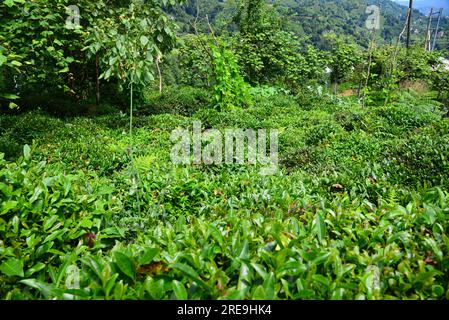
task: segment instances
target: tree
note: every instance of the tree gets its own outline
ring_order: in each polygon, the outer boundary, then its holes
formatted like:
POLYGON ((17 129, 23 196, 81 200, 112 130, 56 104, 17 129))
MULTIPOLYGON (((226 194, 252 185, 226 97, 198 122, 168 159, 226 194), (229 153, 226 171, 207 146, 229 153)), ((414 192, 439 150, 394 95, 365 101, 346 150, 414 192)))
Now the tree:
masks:
POLYGON ((355 69, 358 64, 360 64, 363 58, 362 52, 358 45, 355 44, 350 38, 336 35, 331 33, 325 35, 325 39, 329 42, 330 51, 328 51, 328 56, 329 66, 331 70, 331 81, 333 85, 334 94, 335 92, 336 94, 338 85, 340 83, 350 75, 355 69))
POLYGON ((18 55, 10 51, 8 45, 4 39, 0 33, 0 107, 1 105, 1 101, 4 100, 8 103, 8 107, 11 109, 18 107, 13 101, 19 98, 14 92, 13 82, 9 82, 8 86, 8 81, 4 81, 9 78, 14 78, 15 76, 20 74, 20 67, 22 66, 21 57, 18 55))
POLYGON ((282 20, 273 9, 268 9, 264 1, 260 0, 246 0, 241 7, 235 19, 239 27, 240 32, 235 46, 239 62, 249 82, 262 84, 265 83, 280 81, 287 79, 291 80, 289 68, 299 65, 304 60, 300 53, 300 41, 290 32, 284 31, 282 20))
POLYGON ((144 77, 150 81, 152 72, 142 71, 154 68, 154 62, 157 55, 170 49, 174 40, 174 24, 167 16, 162 7, 177 4, 175 0, 150 1, 130 0, 113 1, 109 0, 90 1, 84 0, 76 2, 80 12, 79 25, 71 25, 67 23, 73 13, 68 9, 71 4, 70 0, 45 0, 39 1, 3 0, 0 4, 0 17, 2 24, 0 31, 1 46, 0 54, 15 62, 16 71, 12 72, 11 68, 5 68, 9 61, 0 57, 0 65, 2 77, 7 78, 5 82, 13 82, 11 78, 15 75, 17 84, 15 95, 20 96, 30 86, 34 92, 42 93, 48 91, 68 94, 77 100, 84 99, 91 95, 93 86, 96 88, 98 101, 99 91, 99 70, 105 68, 103 78, 115 77, 122 81, 125 73, 128 80, 135 81, 144 77), (124 56, 137 58, 136 53, 141 60, 134 66, 121 66, 121 60, 124 56), (145 52, 145 59, 135 51, 139 45, 145 52), (121 49, 117 48, 121 44, 121 49))
POLYGON ((251 103, 251 99, 249 93, 249 87, 242 77, 234 54, 228 49, 217 44, 218 45, 210 45, 212 56, 212 70, 214 81, 214 96, 217 106, 221 109, 231 109, 233 108, 247 105, 251 103))
MULTIPOLYGON (((0 3, 0 18, 2 25, 0 32, 0 37, 2 44, 1 55, 5 53, 15 68, 14 72, 11 72, 11 68, 3 69, 3 76, 7 82, 15 83, 14 96, 20 95, 25 86, 36 86, 43 90, 50 88, 57 88, 63 91, 70 92, 69 82, 73 77, 70 72, 70 66, 77 62, 78 57, 76 52, 80 52, 82 45, 81 38, 83 33, 79 30, 71 30, 67 28, 65 23, 68 16, 66 9, 69 4, 69 0, 47 1, 36 1, 11 0, 0 3)), ((2 66, 8 66, 6 61, 2 66)))
POLYGON ((112 77, 116 77, 124 84, 145 85, 154 79, 154 68, 158 57, 172 49, 176 39, 173 29, 174 25, 159 6, 154 1, 137 2, 131 2, 129 6, 117 8, 113 11, 114 15, 109 15, 96 20, 95 24, 88 28, 87 46, 84 50, 88 50, 90 56, 100 55, 101 66, 104 70, 100 77, 106 80, 112 77))

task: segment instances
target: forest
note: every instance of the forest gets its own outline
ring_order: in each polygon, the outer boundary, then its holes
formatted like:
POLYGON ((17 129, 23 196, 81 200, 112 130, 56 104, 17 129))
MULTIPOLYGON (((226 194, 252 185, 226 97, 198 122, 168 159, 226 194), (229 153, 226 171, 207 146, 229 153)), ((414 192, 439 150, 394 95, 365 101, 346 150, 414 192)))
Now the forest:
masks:
POLYGON ((449 16, 430 22, 428 16, 388 0, 369 1, 355 0, 79 0, 0 0, 0 300, 449 300, 449 16))

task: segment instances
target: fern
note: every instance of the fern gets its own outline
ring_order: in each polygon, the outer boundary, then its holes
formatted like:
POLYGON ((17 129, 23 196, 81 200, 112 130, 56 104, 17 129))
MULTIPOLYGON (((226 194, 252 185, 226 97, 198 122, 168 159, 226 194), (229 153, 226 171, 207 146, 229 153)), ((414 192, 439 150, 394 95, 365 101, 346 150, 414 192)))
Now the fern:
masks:
POLYGON ((391 189, 390 190, 388 196, 388 205, 393 207, 397 205, 399 202, 399 200, 395 189, 393 188, 391 189))
POLYGON ((140 156, 135 158, 134 161, 135 170, 139 171, 140 172, 146 172, 151 170, 151 169, 154 165, 156 158, 155 156, 146 155, 144 156, 140 156))

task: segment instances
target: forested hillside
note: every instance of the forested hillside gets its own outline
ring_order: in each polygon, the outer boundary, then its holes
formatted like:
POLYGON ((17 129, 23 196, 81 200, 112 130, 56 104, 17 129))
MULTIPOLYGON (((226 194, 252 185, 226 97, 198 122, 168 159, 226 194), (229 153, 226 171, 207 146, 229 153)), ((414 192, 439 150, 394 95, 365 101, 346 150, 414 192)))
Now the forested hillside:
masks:
MULTIPOLYGON (((323 46, 322 35, 327 32, 333 32, 352 36, 360 43, 367 46, 369 37, 365 24, 367 15, 366 10, 367 5, 376 5, 380 7, 382 20, 381 22, 382 28, 378 38, 384 41, 394 43, 404 27, 406 18, 407 8, 388 0, 339 0, 335 1, 329 0, 279 0, 270 2, 273 9, 278 12, 282 18, 282 22, 288 30, 316 45, 323 46)), ((239 1, 233 0, 226 1, 204 0, 188 0, 186 4, 175 10, 174 14, 180 23, 182 32, 193 32, 192 23, 197 15, 197 5, 199 9, 198 17, 202 19, 207 15, 218 32, 235 31, 236 27, 232 21, 238 15, 239 1)), ((414 9, 413 40, 417 42, 423 41, 428 19, 419 10, 414 9)), ((441 23, 441 30, 446 30, 438 44, 440 48, 449 48, 449 20, 446 16, 441 23)), ((201 26, 204 31, 208 29, 204 21, 201 26)))

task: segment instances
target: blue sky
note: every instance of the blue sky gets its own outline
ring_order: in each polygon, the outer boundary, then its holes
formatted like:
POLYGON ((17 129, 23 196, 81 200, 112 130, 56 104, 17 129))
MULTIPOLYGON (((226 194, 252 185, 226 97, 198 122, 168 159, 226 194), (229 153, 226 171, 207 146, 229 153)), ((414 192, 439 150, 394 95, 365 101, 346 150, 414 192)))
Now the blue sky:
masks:
MULTIPOLYGON (((448 15, 449 13, 449 0, 414 0, 414 8, 419 9, 423 12, 425 13, 429 12, 431 7, 438 8, 444 8, 444 15, 448 15)), ((407 0, 392 0, 395 2, 408 6, 409 1, 407 0)))
MULTIPOLYGON (((427 6, 425 7, 436 6, 448 8, 449 6, 449 0, 414 0, 414 6, 418 7, 427 6)), ((408 5, 409 1, 407 0, 392 0, 395 2, 402 3, 400 4, 404 3, 408 5)))

